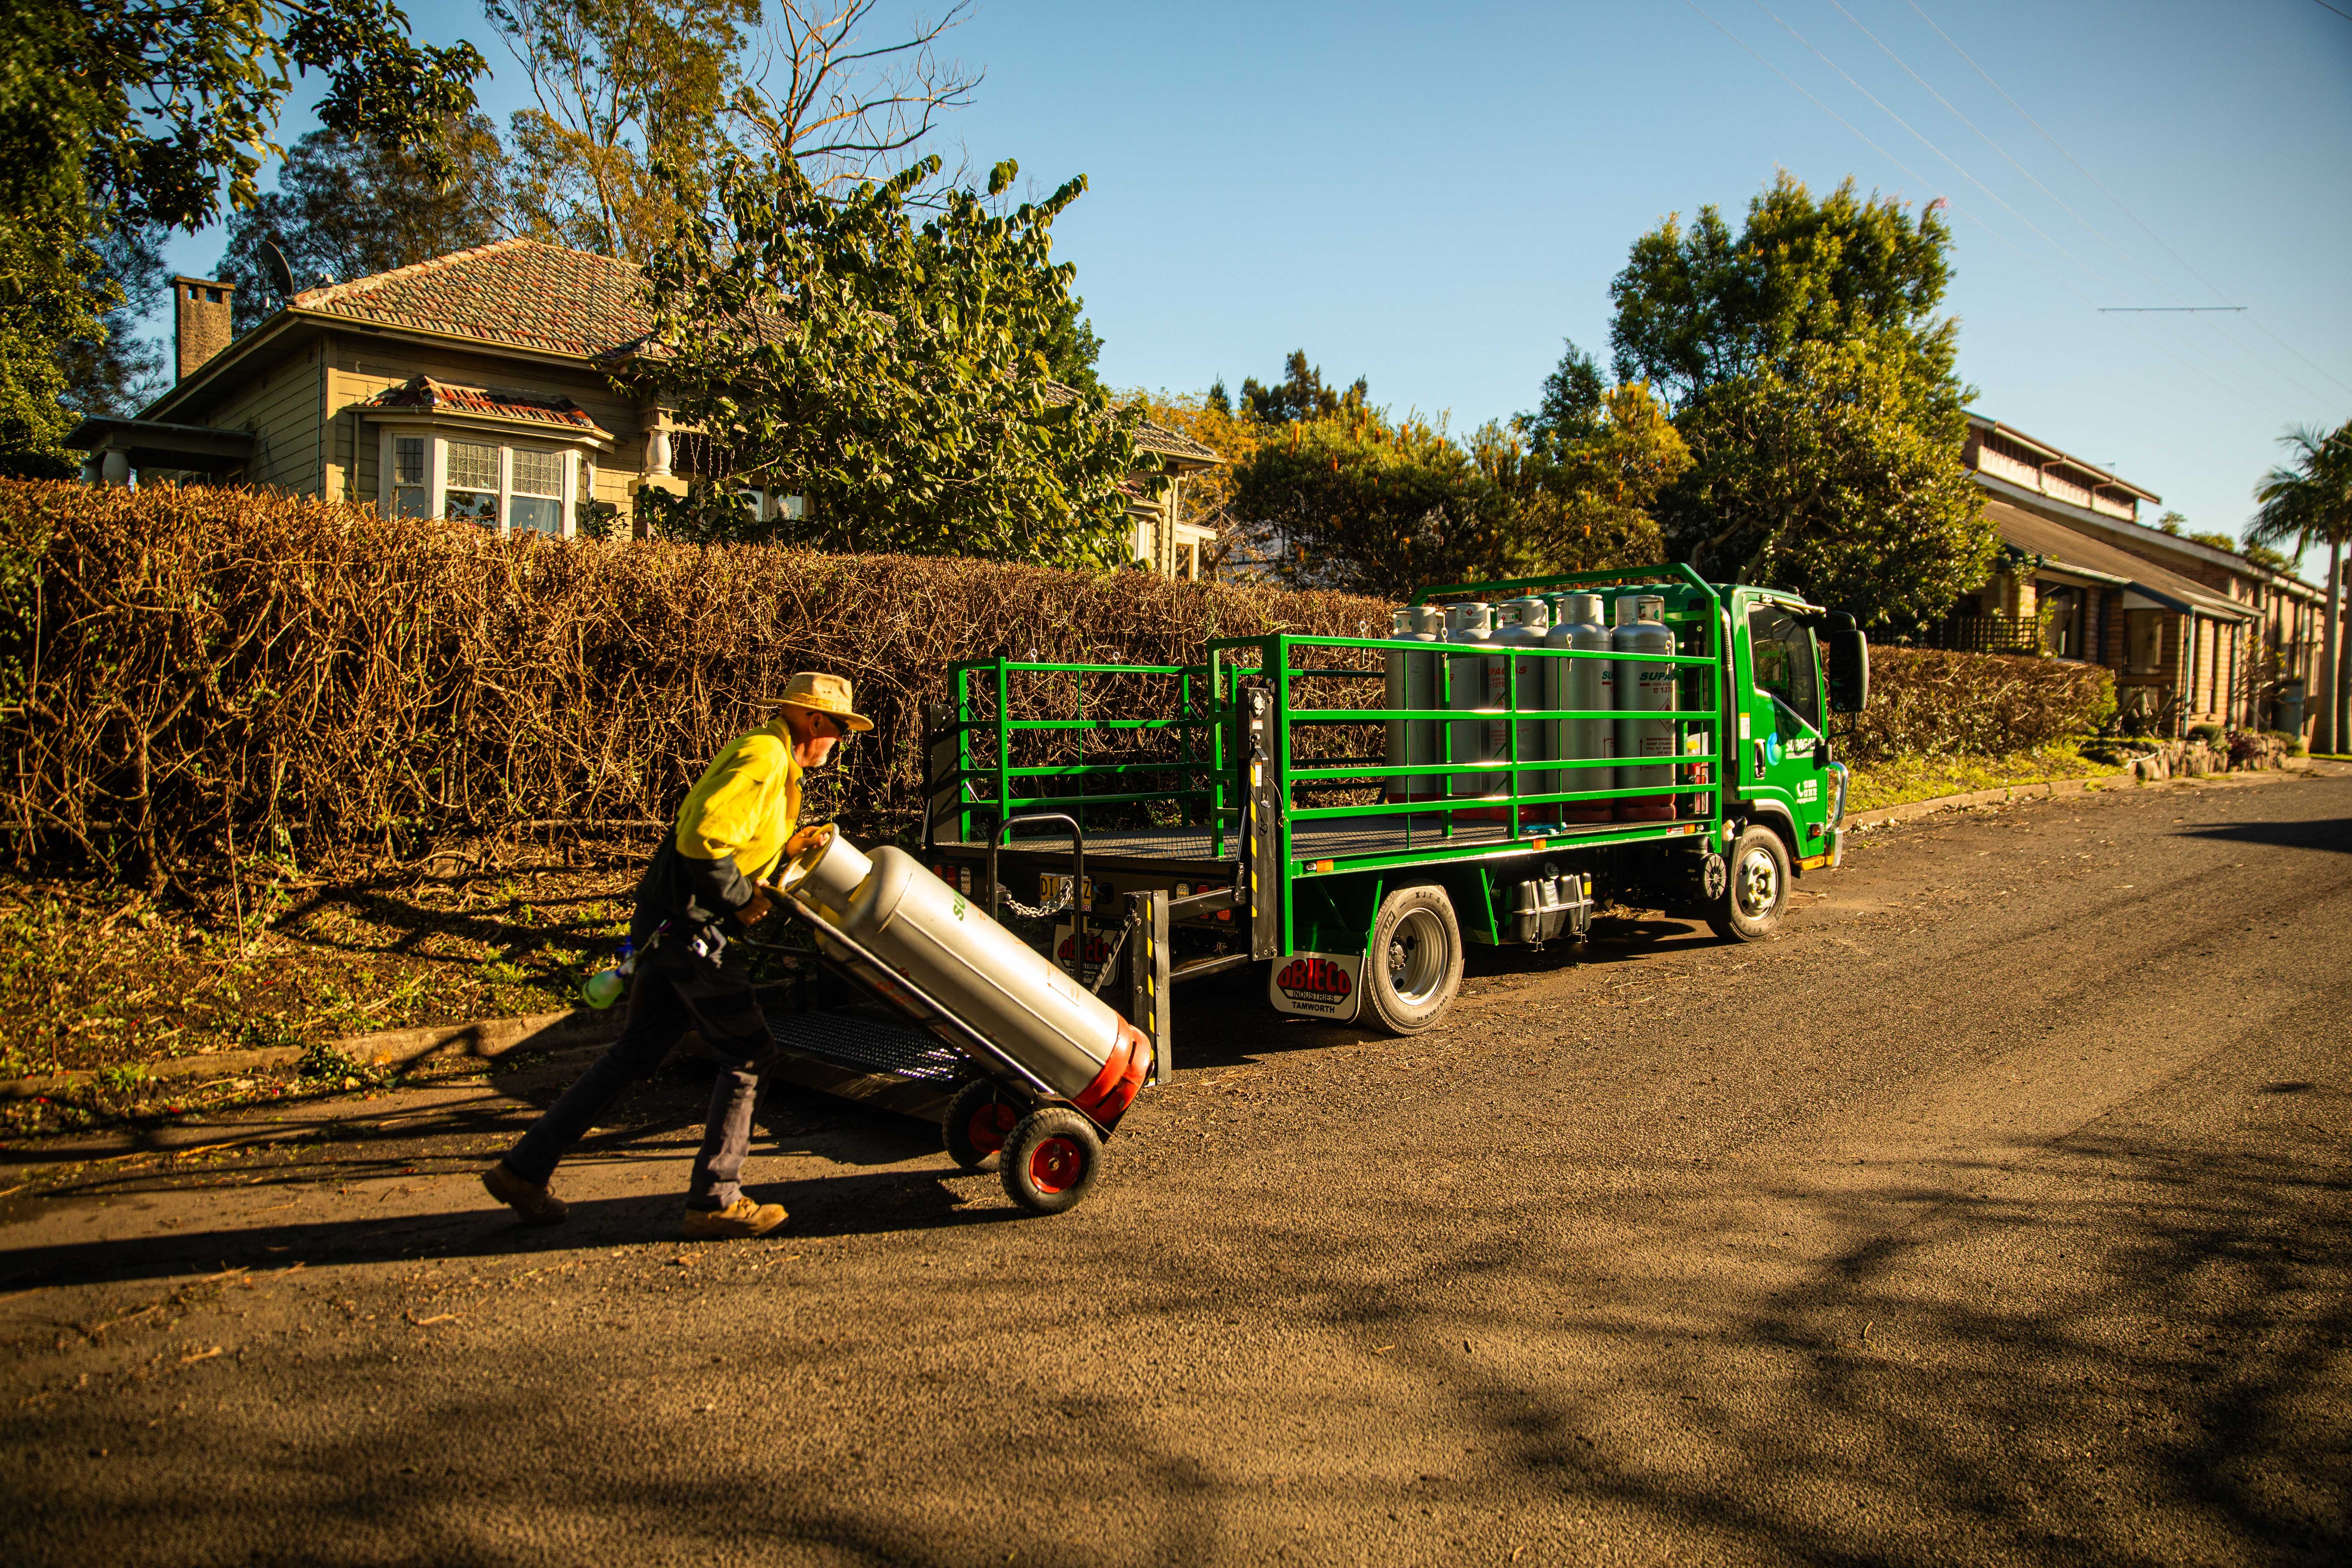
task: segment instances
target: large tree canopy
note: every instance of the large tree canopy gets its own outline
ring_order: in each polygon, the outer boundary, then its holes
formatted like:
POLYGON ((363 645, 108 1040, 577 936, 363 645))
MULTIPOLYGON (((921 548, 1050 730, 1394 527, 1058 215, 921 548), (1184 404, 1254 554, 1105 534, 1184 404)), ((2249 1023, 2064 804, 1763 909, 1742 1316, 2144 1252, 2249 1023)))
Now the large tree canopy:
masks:
POLYGON ((1009 160, 992 170, 986 192, 950 191, 941 210, 917 227, 908 199, 940 166, 929 157, 888 179, 828 194, 792 158, 729 156, 719 166, 713 215, 685 227, 646 267, 658 324, 650 347, 666 395, 714 448, 725 476, 668 525, 716 537, 781 537, 832 550, 947 553, 1106 567, 1122 563, 1130 547, 1123 483, 1136 461, 1135 412, 1114 409, 1102 391, 1057 387, 1040 345, 1066 316, 1073 268, 1051 260, 1051 225, 1086 186, 1076 178, 1043 201, 996 210, 1018 174, 1009 160), (805 516, 759 522, 720 502, 744 486, 804 497, 805 516))
POLYGON ((1819 602, 1855 612, 1866 625, 1909 633, 1942 618, 1959 595, 1985 583, 1993 566, 1998 541, 1982 517, 1975 484, 1957 459, 1966 420, 1914 373, 1906 345, 1886 336, 1853 336, 1838 342, 1801 342, 1776 366, 1705 389, 1676 423, 1696 460, 1664 504, 1670 542, 1708 576, 1796 588, 1819 602))
POLYGON ((1961 462, 1968 391, 1955 375, 1956 322, 1937 314, 1948 279, 1949 231, 1932 206, 1913 219, 1894 198, 1858 198, 1851 179, 1821 202, 1784 173, 1750 202, 1745 227, 1737 237, 1712 206, 1685 231, 1674 217, 1638 240, 1615 282, 1612 344, 1620 376, 1645 376, 1664 392, 1695 463, 1658 502, 1668 546, 1710 575, 1795 588, 1890 632, 1912 634, 1942 618, 1959 594, 1980 584, 1991 566, 1995 539, 1961 462))
POLYGON ((1895 332, 1917 362, 1911 374, 1948 381, 1956 359, 1956 323, 1935 315, 1948 282, 1949 230, 1932 204, 1913 220, 1894 198, 1858 198, 1851 178, 1822 201, 1784 171, 1750 203, 1744 229, 1735 237, 1716 206, 1704 205, 1687 231, 1674 216, 1634 243, 1628 264, 1611 284, 1616 312, 1610 335, 1618 379, 1646 381, 1677 409, 1708 386, 1779 366, 1803 342, 1837 342, 1855 332, 1895 332))

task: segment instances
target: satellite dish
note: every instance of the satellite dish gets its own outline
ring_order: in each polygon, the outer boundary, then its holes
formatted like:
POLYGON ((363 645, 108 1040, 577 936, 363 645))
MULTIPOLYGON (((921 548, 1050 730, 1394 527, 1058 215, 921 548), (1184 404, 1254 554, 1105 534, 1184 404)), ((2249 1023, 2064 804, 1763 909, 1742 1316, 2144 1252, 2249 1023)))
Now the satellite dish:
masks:
POLYGON ((269 282, 281 299, 291 300, 297 291, 289 266, 282 251, 274 242, 265 240, 261 246, 262 258, 269 282))

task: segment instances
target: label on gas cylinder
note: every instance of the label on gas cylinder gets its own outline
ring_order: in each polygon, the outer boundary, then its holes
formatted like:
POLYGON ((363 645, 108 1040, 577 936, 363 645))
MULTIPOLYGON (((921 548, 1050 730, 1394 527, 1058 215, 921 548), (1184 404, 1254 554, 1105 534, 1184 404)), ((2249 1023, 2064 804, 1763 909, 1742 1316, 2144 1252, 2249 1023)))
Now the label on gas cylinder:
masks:
POLYGON ((1269 973, 1269 999, 1274 1008, 1284 1013, 1326 1018, 1340 1022, 1353 1021, 1360 1010, 1362 955, 1301 952, 1276 963, 1269 973))

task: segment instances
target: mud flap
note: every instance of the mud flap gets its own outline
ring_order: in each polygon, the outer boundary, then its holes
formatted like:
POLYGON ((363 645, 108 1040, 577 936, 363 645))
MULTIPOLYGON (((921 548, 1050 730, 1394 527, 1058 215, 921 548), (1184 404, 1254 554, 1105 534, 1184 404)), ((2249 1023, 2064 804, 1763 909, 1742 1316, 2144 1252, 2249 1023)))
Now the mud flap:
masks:
POLYGON ((1345 1023, 1356 1020, 1361 1005, 1361 973, 1364 959, 1361 953, 1348 954, 1302 952, 1276 962, 1269 970, 1268 994, 1271 1005, 1279 1012, 1345 1023))

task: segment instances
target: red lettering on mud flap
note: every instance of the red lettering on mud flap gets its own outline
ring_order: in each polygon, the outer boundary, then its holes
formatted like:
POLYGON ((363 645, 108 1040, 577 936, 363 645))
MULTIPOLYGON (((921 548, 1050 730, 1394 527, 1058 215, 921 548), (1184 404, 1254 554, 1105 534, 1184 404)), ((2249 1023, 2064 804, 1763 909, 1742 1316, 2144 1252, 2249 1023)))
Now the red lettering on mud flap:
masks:
POLYGON ((1360 1005, 1361 954, 1309 953, 1296 954, 1269 972, 1269 1001, 1278 1011, 1347 1022, 1356 1017, 1360 1005))

